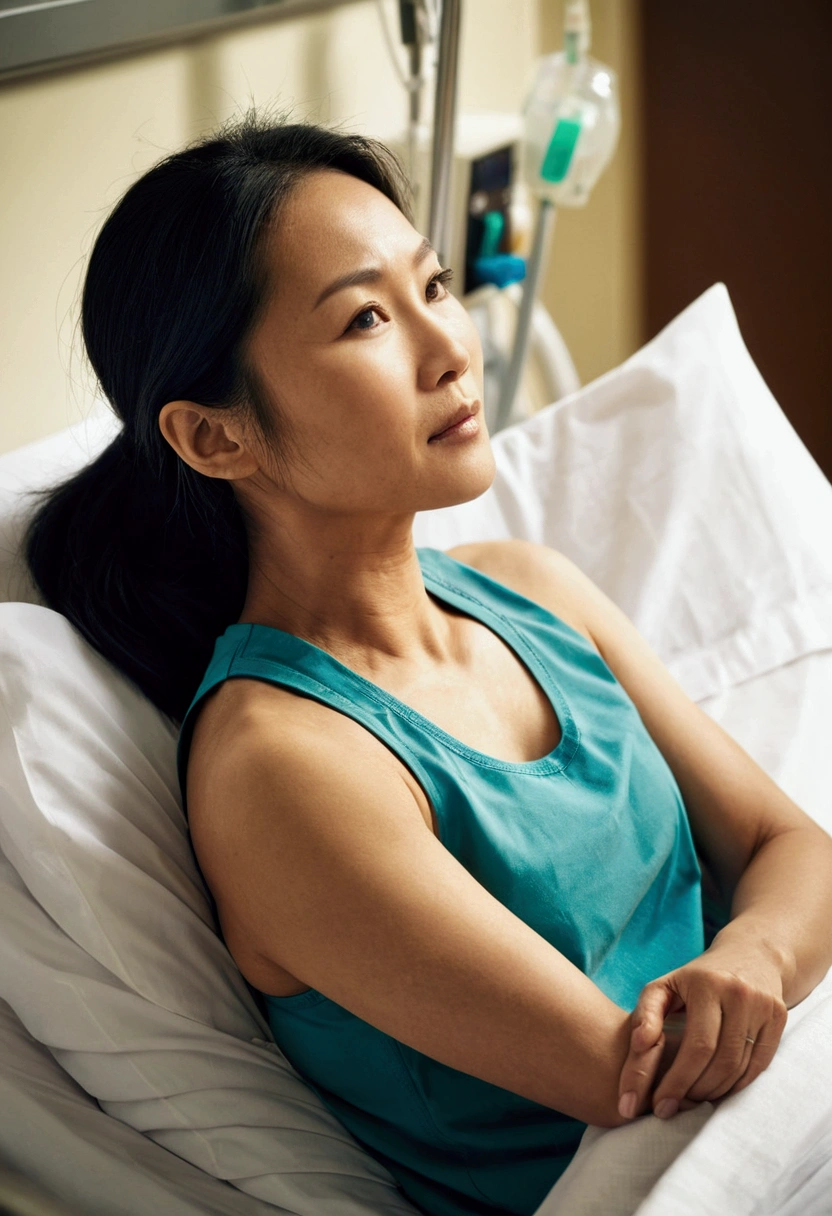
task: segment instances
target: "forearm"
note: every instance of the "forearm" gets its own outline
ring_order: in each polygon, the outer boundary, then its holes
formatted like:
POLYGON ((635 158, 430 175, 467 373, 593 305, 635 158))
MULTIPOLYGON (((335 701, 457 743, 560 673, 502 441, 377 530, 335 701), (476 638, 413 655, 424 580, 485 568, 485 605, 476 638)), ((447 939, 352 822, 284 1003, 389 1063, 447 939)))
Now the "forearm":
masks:
POLYGON ((731 905, 731 921, 717 934, 711 948, 715 950, 722 944, 764 946, 781 974, 783 983, 783 1000, 789 1008, 803 1000, 822 979, 832 964, 832 838, 813 824, 780 833, 767 841, 758 849, 736 885, 731 905))
POLYGON ((832 965, 832 839, 807 818, 804 823, 772 833, 754 851, 734 885, 731 906, 732 919, 716 935, 708 949, 683 966, 645 985, 632 1016, 633 1033, 619 1088, 627 1114, 643 1113, 647 1103, 664 1118, 689 1101, 718 1100, 750 1084, 771 1063, 787 1021, 787 1009, 805 999, 832 965), (682 1036, 662 1033, 667 1013, 685 1010, 682 1036), (663 1045, 662 1056, 656 1056, 656 1045, 663 1045))

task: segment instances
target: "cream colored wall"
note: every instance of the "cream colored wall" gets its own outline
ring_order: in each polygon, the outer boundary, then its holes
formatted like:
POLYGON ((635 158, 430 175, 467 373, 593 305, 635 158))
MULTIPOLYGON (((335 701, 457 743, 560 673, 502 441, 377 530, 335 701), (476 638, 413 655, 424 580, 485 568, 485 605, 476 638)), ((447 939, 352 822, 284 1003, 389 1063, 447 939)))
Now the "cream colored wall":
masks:
MULTIPOLYGON (((363 0, 329 12, 238 29, 190 44, 0 84, 0 451, 7 451, 80 420, 88 410, 91 390, 77 338, 78 296, 85 257, 108 210, 133 179, 163 155, 253 102, 292 106, 297 117, 344 123, 347 128, 390 139, 405 122, 405 97, 388 60, 374 0, 363 0)), ((637 280, 633 172, 629 162, 608 172, 585 212, 561 217, 553 253, 552 278, 546 297, 573 350, 584 379, 620 361, 637 342, 630 295, 637 280)), ((459 105, 467 112, 519 108, 535 57, 560 42, 555 0, 469 0, 464 4, 459 105)), ((627 26, 636 0, 595 0, 598 56, 616 66, 629 61, 631 34, 627 26)), ((393 0, 386 0, 393 30, 397 20, 393 0)))

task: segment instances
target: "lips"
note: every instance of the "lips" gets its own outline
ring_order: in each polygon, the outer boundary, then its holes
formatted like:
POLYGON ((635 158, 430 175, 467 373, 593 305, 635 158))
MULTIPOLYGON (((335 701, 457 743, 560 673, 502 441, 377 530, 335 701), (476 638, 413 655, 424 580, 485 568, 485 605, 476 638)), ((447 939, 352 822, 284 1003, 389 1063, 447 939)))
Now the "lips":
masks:
POLYGON ((479 409, 479 400, 461 405, 454 414, 447 419, 441 429, 431 435, 428 441, 439 438, 446 432, 466 419, 475 415, 479 409))

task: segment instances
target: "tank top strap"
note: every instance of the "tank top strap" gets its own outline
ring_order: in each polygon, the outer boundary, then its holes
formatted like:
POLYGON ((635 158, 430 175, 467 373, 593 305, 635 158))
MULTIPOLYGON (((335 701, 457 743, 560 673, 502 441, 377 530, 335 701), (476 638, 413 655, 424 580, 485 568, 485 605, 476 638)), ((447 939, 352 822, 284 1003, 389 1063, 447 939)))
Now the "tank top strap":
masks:
POLYGON ((463 563, 440 550, 429 548, 421 548, 417 550, 426 587, 441 589, 439 597, 449 600, 462 610, 492 624, 498 634, 502 634, 506 626, 525 652, 534 651, 528 642, 528 629, 543 625, 549 635, 554 632, 570 645, 597 657, 597 652, 587 638, 541 605, 479 570, 463 563))
MULTIPOLYGON (((246 623, 235 623, 216 642, 212 657, 204 677, 182 722, 177 748, 177 769, 183 808, 187 816, 186 785, 187 764, 198 707, 208 694, 229 678, 254 678, 290 689, 342 712, 382 739, 395 752, 401 755, 401 736, 394 717, 388 722, 390 711, 382 698, 374 699, 374 686, 355 673, 351 673, 326 652, 296 636, 272 627, 246 623), (355 681, 361 683, 361 696, 356 696, 355 681)), ((436 798, 436 791, 428 773, 410 759, 409 764, 432 800, 436 798)))

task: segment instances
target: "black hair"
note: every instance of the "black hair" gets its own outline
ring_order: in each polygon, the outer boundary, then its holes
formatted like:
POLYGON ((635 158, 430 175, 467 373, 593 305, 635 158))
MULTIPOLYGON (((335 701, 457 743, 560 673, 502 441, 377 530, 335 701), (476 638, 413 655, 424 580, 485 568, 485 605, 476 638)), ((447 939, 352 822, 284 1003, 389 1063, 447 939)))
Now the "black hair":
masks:
POLYGON ((124 428, 105 451, 68 481, 47 490, 28 526, 24 543, 25 558, 46 604, 68 618, 94 648, 132 680, 160 710, 180 724, 208 666, 215 641, 242 613, 248 581, 248 538, 242 513, 229 481, 202 475, 182 461, 160 432, 157 415, 166 402, 179 399, 244 411, 280 465, 291 449, 291 438, 274 403, 267 403, 244 351, 267 287, 262 258, 263 236, 299 179, 316 168, 337 168, 379 189, 411 219, 408 184, 397 158, 379 141, 306 123, 264 122, 253 114, 165 159, 132 184, 103 225, 90 256, 82 297, 82 330, 86 350, 101 387, 124 428))

